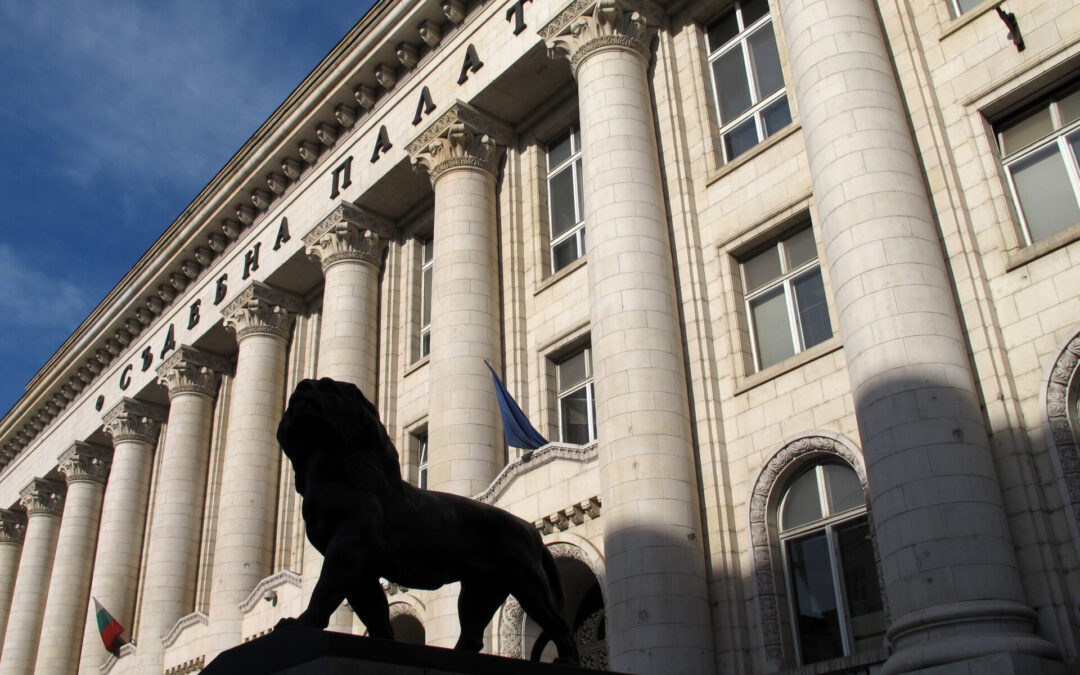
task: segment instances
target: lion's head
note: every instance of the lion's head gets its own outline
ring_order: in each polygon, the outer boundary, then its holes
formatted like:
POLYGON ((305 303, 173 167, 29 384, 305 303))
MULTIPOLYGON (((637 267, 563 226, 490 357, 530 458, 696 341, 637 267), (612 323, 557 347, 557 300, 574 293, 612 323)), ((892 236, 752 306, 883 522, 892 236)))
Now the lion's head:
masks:
POLYGON ((299 383, 291 396, 277 431, 277 438, 285 454, 293 463, 297 476, 297 490, 303 494, 301 482, 302 468, 310 452, 339 453, 346 459, 346 466, 363 472, 365 483, 374 478, 382 478, 388 486, 401 481, 398 455, 375 408, 355 385, 326 378, 317 380, 305 379, 299 383), (370 475, 372 470, 378 472, 378 476, 370 475))

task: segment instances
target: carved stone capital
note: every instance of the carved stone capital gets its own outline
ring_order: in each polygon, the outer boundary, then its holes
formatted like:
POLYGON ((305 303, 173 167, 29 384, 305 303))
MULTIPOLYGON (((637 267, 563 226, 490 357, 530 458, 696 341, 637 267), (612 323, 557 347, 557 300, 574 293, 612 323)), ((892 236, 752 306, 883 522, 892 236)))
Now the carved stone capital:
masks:
POLYGON ((152 445, 156 443, 161 421, 166 418, 166 413, 160 407, 125 397, 116 405, 103 415, 103 430, 111 436, 114 443, 126 441, 140 441, 152 445))
POLYGON ((180 394, 193 393, 213 398, 217 393, 221 374, 231 370, 231 363, 227 358, 214 354, 208 353, 187 345, 182 345, 157 367, 157 381, 168 388, 170 398, 180 394))
POLYGON ((68 484, 80 481, 95 482, 103 485, 107 478, 111 464, 111 453, 109 449, 81 442, 76 442, 58 457, 58 468, 65 476, 68 484))
POLYGON ((57 481, 39 478, 35 478, 20 491, 20 502, 30 516, 41 514, 56 516, 62 516, 64 500, 66 493, 66 485, 57 481))
POLYGON ((255 334, 271 335, 287 340, 293 320, 301 305, 299 298, 254 280, 250 285, 246 288, 222 310, 224 325, 228 328, 236 331, 238 341, 255 334))
POLYGON ((303 238, 306 252, 310 257, 321 262, 324 271, 334 264, 342 261, 353 260, 363 262, 379 270, 382 264, 382 257, 392 233, 392 224, 381 217, 343 201, 337 206, 303 238))
POLYGON ((552 58, 565 57, 570 61, 572 70, 576 76, 579 65, 588 55, 600 49, 613 48, 630 50, 648 59, 649 42, 661 13, 658 6, 646 0, 576 0, 539 31, 552 58))
POLYGON ((486 171, 492 175, 496 173, 497 145, 507 143, 512 130, 506 125, 481 113, 465 103, 458 101, 406 147, 415 171, 422 168, 428 172, 433 183, 448 170, 460 167, 471 167, 486 171))
POLYGON ((4 509, 0 509, 0 543, 10 543, 22 545, 24 539, 26 523, 26 514, 18 511, 13 511, 4 509))

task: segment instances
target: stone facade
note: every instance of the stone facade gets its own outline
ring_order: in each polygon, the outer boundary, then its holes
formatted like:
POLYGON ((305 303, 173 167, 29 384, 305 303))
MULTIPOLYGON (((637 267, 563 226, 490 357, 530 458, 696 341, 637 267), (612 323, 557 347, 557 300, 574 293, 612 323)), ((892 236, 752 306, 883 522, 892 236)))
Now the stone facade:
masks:
MULTIPOLYGON (((1080 658, 1080 221, 1080 124, 1080 9, 1063 0, 1024 3, 840 0, 500 0, 380 0, 214 180, 43 369, 0 423, 0 673, 187 673, 304 609, 322 561, 305 539, 299 501, 273 435, 289 392, 305 376, 353 381, 375 402, 400 453, 405 478, 503 507, 534 524, 563 570, 567 614, 587 665, 637 673, 1066 672, 1080 658), (550 444, 531 452, 506 447, 487 361, 550 444), (98 638, 92 597, 122 623, 129 643, 112 656, 98 638)), ((397 638, 447 647, 457 641, 456 587, 427 592, 386 586, 397 638)), ((489 625, 484 650, 527 659, 540 632, 512 598, 489 625)), ((334 630, 365 632, 346 606, 331 619, 334 630)))

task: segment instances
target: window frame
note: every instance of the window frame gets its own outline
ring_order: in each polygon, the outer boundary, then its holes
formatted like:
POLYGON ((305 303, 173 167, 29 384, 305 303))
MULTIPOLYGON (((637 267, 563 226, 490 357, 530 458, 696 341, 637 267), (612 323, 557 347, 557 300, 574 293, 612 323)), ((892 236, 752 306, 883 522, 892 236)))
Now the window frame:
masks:
POLYGON ((549 251, 548 258, 551 274, 557 273, 585 255, 585 219, 583 197, 583 186, 580 129, 576 123, 568 127, 556 137, 554 141, 545 145, 544 161, 546 190, 549 251), (553 215, 554 211, 552 203, 553 198, 552 179, 570 170, 575 220, 575 224, 556 237, 554 230, 553 215), (556 248, 570 240, 574 240, 577 253, 574 258, 560 267, 556 267, 556 248), (567 138, 570 142, 571 150, 570 155, 556 166, 551 167, 550 149, 567 138))
POLYGON ((717 121, 721 166, 734 161, 793 123, 787 79, 784 75, 775 23, 772 16, 772 1, 767 2, 767 11, 747 27, 743 17, 743 0, 734 0, 730 6, 704 23, 706 54, 706 66, 712 87, 712 102, 717 121), (716 77, 714 62, 735 49, 741 49, 747 89, 752 101, 749 107, 728 122, 724 123, 720 105, 721 86, 716 77), (749 45, 751 37, 764 28, 767 23, 771 27, 784 86, 762 98, 758 91, 752 56, 749 45), (743 123, 753 117, 757 140, 754 145, 733 157, 729 157, 725 136, 743 123), (714 49, 708 38, 709 28, 730 9, 734 12, 738 29, 735 35, 714 49), (761 113, 782 98, 787 98, 789 123, 767 134, 761 113))
POLYGON ((428 480, 427 480, 430 462, 429 461, 428 452, 429 438, 426 425, 409 432, 412 449, 412 457, 415 461, 416 473, 416 479, 415 486, 421 489, 427 489, 428 480))
MULTIPOLYGON (((1059 104, 1061 100, 1080 91, 1080 80, 1073 80, 1053 89, 1011 115, 1006 116, 993 124, 994 141, 1012 204, 1020 225, 1021 245, 1027 247, 1053 237, 1056 233, 1034 240, 1016 188, 1012 167, 1054 146, 1063 161, 1067 180, 1073 192, 1073 197, 1080 211, 1080 159, 1069 145, 1070 136, 1080 141, 1080 117, 1063 125, 1059 104), (1007 155, 1004 150, 1004 129, 1012 123, 1032 116, 1043 110, 1049 110, 1052 130, 1007 155)), ((1072 226, 1067 226, 1057 232, 1066 231, 1072 226)))
POLYGON ((433 273, 433 261, 434 257, 433 248, 433 238, 420 240, 420 313, 419 322, 420 326, 419 337, 419 360, 427 357, 430 353, 430 342, 431 322, 430 309, 428 313, 427 322, 424 321, 424 310, 428 295, 433 293, 429 285, 429 271, 433 273))
POLYGON ((587 445, 597 440, 595 401, 594 373, 592 364, 591 345, 586 345, 562 355, 558 360, 554 361, 555 391, 557 418, 557 425, 560 443, 580 445, 587 445), (563 399, 584 389, 586 393, 586 405, 588 438, 584 443, 578 444, 565 440, 566 435, 564 426, 563 399), (561 382, 561 373, 560 366, 580 354, 584 354, 585 372, 585 378, 581 381, 574 384, 572 389, 564 389, 561 382))

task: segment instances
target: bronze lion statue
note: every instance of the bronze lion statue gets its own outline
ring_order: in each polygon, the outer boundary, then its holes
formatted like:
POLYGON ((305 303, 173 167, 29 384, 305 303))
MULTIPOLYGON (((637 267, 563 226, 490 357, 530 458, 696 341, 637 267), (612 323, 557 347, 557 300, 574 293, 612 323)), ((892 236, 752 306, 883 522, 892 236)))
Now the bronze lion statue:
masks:
POLYGON ((346 599, 373 637, 393 639, 386 596, 380 583, 380 577, 408 588, 431 590, 455 581, 461 582, 458 606, 460 633, 455 649, 481 651, 484 631, 497 609, 511 593, 543 630, 541 644, 550 639, 557 645, 560 662, 576 664, 579 656, 563 614, 563 592, 556 564, 533 525, 502 510, 459 496, 416 488, 401 479, 398 454, 375 409, 355 385, 325 378, 300 382, 293 393, 277 431, 278 442, 294 467, 296 488, 302 499, 302 513, 311 544, 325 556, 321 573, 305 612, 279 623, 325 628, 336 608, 346 599))

